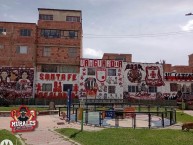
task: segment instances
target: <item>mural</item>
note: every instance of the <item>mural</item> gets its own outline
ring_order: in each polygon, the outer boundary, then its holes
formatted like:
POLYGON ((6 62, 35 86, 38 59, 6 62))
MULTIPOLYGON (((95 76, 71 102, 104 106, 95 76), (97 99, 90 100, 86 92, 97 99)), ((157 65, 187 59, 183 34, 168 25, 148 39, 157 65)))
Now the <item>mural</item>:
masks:
POLYGON ((81 59, 80 68, 80 85, 79 90, 80 94, 80 98, 95 99, 123 99, 123 84, 122 61, 114 60, 103 60, 95 59, 97 60, 89 59, 81 59))
POLYGON ((124 98, 143 99, 154 99, 157 97, 157 93, 162 91, 163 86, 164 88, 163 73, 163 68, 161 64, 135 63, 130 63, 124 62, 123 65, 124 72, 123 73, 124 79, 123 92, 124 98))
POLYGON ((36 94, 35 94, 37 98, 65 98, 67 97, 67 93, 68 89, 72 90, 72 98, 77 97, 78 93, 78 74, 74 73, 48 73, 38 72, 37 75, 36 90, 36 94))
POLYGON ((171 100, 181 99, 183 97, 184 99, 188 99, 189 96, 190 98, 193 93, 193 84, 192 73, 181 73, 171 72, 173 73, 166 72, 165 74, 164 72, 165 82, 165 86, 163 91, 163 95, 164 99, 171 100))
POLYGON ((6 96, 6 97, 11 99, 12 98, 19 98, 17 97, 24 98, 30 98, 32 97, 33 87, 34 73, 34 69, 30 68, 19 68, 7 67, 4 67, 0 68, 0 95, 6 96))

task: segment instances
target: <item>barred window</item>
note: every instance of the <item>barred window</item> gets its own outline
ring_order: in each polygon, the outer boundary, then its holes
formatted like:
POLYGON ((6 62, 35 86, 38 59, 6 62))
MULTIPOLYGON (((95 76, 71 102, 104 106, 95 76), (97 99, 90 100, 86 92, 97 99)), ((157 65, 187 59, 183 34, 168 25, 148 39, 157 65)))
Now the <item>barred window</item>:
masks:
POLYGON ((108 93, 115 93, 115 88, 117 87, 113 86, 108 86, 108 93))
POLYGON ((63 84, 63 91, 68 91, 69 88, 72 92, 73 86, 72 84, 63 84))
POLYGON ((49 47, 44 47, 43 50, 43 56, 50 56, 51 54, 51 48, 49 47))
POLYGON ((64 65, 60 65, 59 68, 59 72, 62 73, 78 73, 79 69, 78 66, 72 66, 64 65))
POLYGON ((116 69, 108 69, 108 76, 116 76, 116 69))
POLYGON ((57 72, 57 65, 53 65, 49 64, 50 65, 42 65, 42 72, 57 72))
POLYGON ((28 52, 28 46, 18 46, 16 49, 16 53, 19 54, 27 54, 28 52))
POLYGON ((69 48, 68 51, 68 56, 72 58, 73 56, 73 58, 77 56, 77 48, 69 48))
POLYGON ((39 19, 42 20, 53 20, 53 15, 40 14, 39 15, 39 19))
POLYGON ((94 68, 88 68, 87 75, 92 75, 93 76, 94 75, 95 77, 95 73, 96 69, 94 68))
POLYGON ((80 17, 76 16, 67 16, 66 19, 66 21, 71 22, 80 22, 80 17))
POLYGON ((155 86, 149 86, 149 92, 152 93, 156 93, 157 91, 157 87, 155 86))
POLYGON ((6 35, 6 29, 2 27, 0 27, 0 35, 6 35))
POLYGON ((42 87, 42 91, 52 91, 52 84, 43 84, 42 87))
POLYGON ((20 32, 20 36, 31 36, 31 30, 29 29, 21 29, 20 32))
POLYGON ((176 92, 178 90, 178 86, 177 83, 170 83, 170 91, 172 92, 176 92))
POLYGON ((140 90, 138 90, 138 86, 130 86, 129 84, 128 88, 128 92, 134 92, 132 93, 137 92, 140 90))

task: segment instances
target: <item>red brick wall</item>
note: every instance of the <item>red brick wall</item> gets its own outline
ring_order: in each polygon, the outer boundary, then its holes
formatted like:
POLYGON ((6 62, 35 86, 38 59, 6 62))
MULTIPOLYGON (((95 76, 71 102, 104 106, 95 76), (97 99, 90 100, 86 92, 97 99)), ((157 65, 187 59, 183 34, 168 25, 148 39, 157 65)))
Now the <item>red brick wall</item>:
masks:
POLYGON ((7 34, 5 35, 0 35, 0 44, 5 46, 3 47, 5 48, 1 49, 0 58, 0 66, 10 66, 19 67, 23 66, 28 67, 32 67, 34 66, 35 56, 35 52, 36 44, 35 46, 36 34, 36 24, 34 23, 25 23, 7 22, 0 22, 0 27, 2 27, 6 29, 7 34), (23 46, 28 46, 28 54, 17 54, 16 51, 17 46, 23 46), (20 35, 20 29, 30 29, 31 31, 31 36, 25 36, 27 37, 21 36, 20 35))
POLYGON ((60 63, 64 64, 75 65, 79 65, 82 48, 82 24, 79 22, 75 22, 55 21, 47 21, 39 20, 38 23, 38 30, 37 53, 37 63, 46 64, 50 64, 48 63, 55 64, 60 64, 60 63), (69 30, 74 30, 78 31, 78 38, 73 39, 67 38, 45 38, 41 36, 41 29, 50 29, 69 30), (73 58, 69 57, 68 53, 68 49, 71 47, 77 48, 77 56, 73 58), (51 56, 49 57, 43 56, 43 50, 45 46, 49 46, 51 49, 51 56))
POLYGON ((132 54, 118 54, 108 53, 104 53, 102 59, 112 60, 118 58, 116 57, 122 58, 120 57, 126 58, 126 62, 132 62, 132 54))

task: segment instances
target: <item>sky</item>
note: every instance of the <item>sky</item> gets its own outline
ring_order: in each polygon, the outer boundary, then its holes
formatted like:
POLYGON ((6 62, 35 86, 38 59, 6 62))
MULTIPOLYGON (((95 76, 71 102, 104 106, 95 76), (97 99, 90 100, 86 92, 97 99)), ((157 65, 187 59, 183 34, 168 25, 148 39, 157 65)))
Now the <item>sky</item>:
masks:
POLYGON ((38 17, 38 8, 67 9, 78 10, 82 10, 83 38, 83 57, 88 58, 97 58, 101 60, 103 53, 109 53, 132 54, 132 61, 135 62, 152 63, 165 61, 170 64, 175 65, 188 65, 188 55, 193 54, 193 15, 185 16, 185 14, 192 12, 193 14, 193 0, 0 0, 0 21, 19 22, 28 22, 37 23, 38 17))

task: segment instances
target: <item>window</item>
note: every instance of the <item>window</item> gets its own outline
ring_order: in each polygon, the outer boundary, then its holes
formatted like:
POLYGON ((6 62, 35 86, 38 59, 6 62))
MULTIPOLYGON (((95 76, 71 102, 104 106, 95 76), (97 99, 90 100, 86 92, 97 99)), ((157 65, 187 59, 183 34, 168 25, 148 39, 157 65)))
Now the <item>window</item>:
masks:
POLYGON ((57 72, 57 65, 42 65, 42 72, 57 72))
POLYGON ((51 54, 51 48, 49 47, 44 47, 43 50, 43 56, 50 56, 51 54))
POLYGON ((157 91, 157 87, 155 86, 150 86, 149 88, 149 92, 152 93, 156 93, 157 91))
POLYGON ((41 36, 45 37, 46 38, 60 38, 60 30, 48 29, 42 29, 41 32, 41 36))
POLYGON ((116 55, 115 60, 121 60, 126 61, 126 57, 124 56, 117 56, 116 55))
POLYGON ((95 75, 95 68, 88 68, 87 75, 95 75))
POLYGON ((73 57, 73 58, 77 56, 77 48, 69 48, 68 51, 68 55, 69 57, 73 57))
POLYGON ((62 73, 78 73, 79 70, 78 66, 72 66, 63 65, 59 66, 59 72, 62 73))
POLYGON ((3 49, 4 47, 4 45, 2 44, 0 44, 0 49, 3 49))
POLYGON ((68 89, 72 90, 73 89, 73 85, 71 84, 63 84, 63 91, 68 91, 68 89))
POLYGON ((31 36, 31 30, 27 29, 21 29, 20 32, 20 36, 31 36))
POLYGON ((108 69, 108 76, 116 76, 116 69, 108 69))
POLYGON ((132 93, 138 92, 138 86, 128 86, 128 92, 134 92, 132 93))
POLYGON ((78 37, 78 33, 75 31, 69 31, 69 37, 72 38, 78 37))
POLYGON ((108 93, 115 93, 115 86, 108 86, 108 93))
POLYGON ((39 15, 39 19, 42 20, 53 20, 53 15, 40 14, 39 15))
POLYGON ((16 50, 16 53, 21 54, 27 54, 28 50, 28 47, 26 46, 18 46, 16 50))
POLYGON ((42 91, 52 91, 52 84, 43 84, 42 87, 42 91))
POLYGON ((80 17, 76 16, 67 16, 66 19, 66 21, 71 22, 80 22, 80 17))
POLYGON ((0 35, 6 35, 6 29, 1 27, 0 28, 0 35))
POLYGON ((176 92, 178 88, 178 87, 177 83, 170 83, 170 91, 172 92, 176 92))

